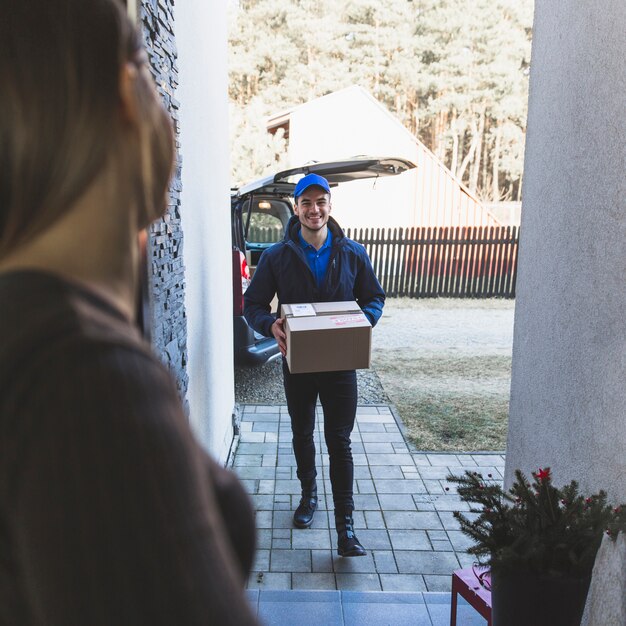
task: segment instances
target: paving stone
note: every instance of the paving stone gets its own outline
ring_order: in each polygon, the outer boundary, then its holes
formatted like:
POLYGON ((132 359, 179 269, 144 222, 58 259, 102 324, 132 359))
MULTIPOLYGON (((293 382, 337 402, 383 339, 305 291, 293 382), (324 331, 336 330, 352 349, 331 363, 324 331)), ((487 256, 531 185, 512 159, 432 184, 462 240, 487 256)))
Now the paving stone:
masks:
MULTIPOLYGON (((273 454, 264 454, 262 457, 262 461, 261 465, 264 467, 275 467, 276 465, 276 455, 275 453, 273 454)), ((262 445, 266 445, 268 444, 264 444, 262 445)))
POLYGON ((433 550, 438 551, 449 552, 454 550, 452 544, 448 541, 431 541, 433 550))
POLYGON ((466 551, 470 547, 474 545, 473 540, 460 531, 456 531, 450 530, 447 534, 452 545, 455 551, 466 551))
POLYGON ((399 573, 411 573, 435 575, 443 575, 450 576, 454 570, 459 568, 458 560, 453 552, 413 551, 394 551, 399 573))
POLYGON ((365 465, 366 466, 354 466, 354 479, 371 479, 371 474, 369 466, 365 465))
POLYGON ((380 413, 378 407, 374 406, 358 406, 356 412, 357 418, 361 416, 372 415, 379 415, 380 413))
POLYGON ((255 419, 262 421, 267 421, 275 419, 278 420, 280 413, 278 407, 274 406, 257 406, 257 409, 255 413, 255 419))
POLYGON ((334 571, 333 567, 332 552, 331 550, 311 550, 312 562, 312 571, 315 572, 325 573, 334 571))
POLYGON ((492 465, 496 467, 504 467, 505 463, 505 459, 504 455, 497 454, 495 455, 483 454, 471 455, 477 465, 482 467, 485 466, 492 465))
POLYGON ((336 551, 331 552, 333 564, 333 568, 336 573, 342 572, 347 573, 371 573, 376 572, 376 569, 372 554, 369 550, 365 556, 357 557, 343 557, 339 556, 336 551))
MULTIPOLYGON (((367 457, 370 466, 381 465, 407 465, 411 463, 411 455, 407 453, 408 454, 368 454, 367 457)), ((266 445, 264 444, 247 444, 250 445, 266 445)))
POLYGON ((342 590, 369 591, 378 591, 382 590, 378 575, 374 573, 336 573, 337 589, 342 590))
POLYGON ((253 506, 258 510, 272 510, 273 506, 273 496, 265 494, 261 495, 257 494, 254 494, 250 496, 253 506))
POLYGON ((365 494, 367 493, 372 494, 376 493, 374 482, 370 479, 356 479, 355 481, 357 489, 358 489, 358 493, 365 494))
POLYGON ((431 465, 427 454, 423 453, 414 453, 412 455, 415 465, 419 467, 430 467, 431 465))
POLYGON ((425 574, 424 578, 426 585, 428 591, 439 592, 451 592, 451 581, 452 569, 448 575, 425 574))
POLYGON ((277 456, 277 467, 292 467, 296 466, 295 457, 291 454, 283 454, 279 452, 277 456))
POLYGON ((292 544, 291 539, 275 538, 272 541, 271 549, 282 549, 289 550, 293 548, 292 544))
POLYGON ((355 494, 354 496, 355 510, 361 511, 370 510, 380 510, 380 506, 378 498, 375 494, 355 494))
POLYGON ((276 444, 278 441, 278 437, 277 433, 271 432, 266 432, 264 435, 264 441, 267 443, 272 443, 276 444))
POLYGON ((278 422, 272 421, 274 422, 262 422, 255 420, 253 424, 252 432, 278 432, 279 425, 278 422))
POLYGON ((238 447, 237 454, 240 455, 244 455, 269 454, 273 452, 275 453, 277 448, 276 444, 260 443, 240 443, 238 447))
POLYGON ((241 433, 240 439, 240 443, 265 443, 265 432, 257 432, 247 431, 241 433))
POLYGON ((258 494, 273 494, 275 491, 275 480, 271 479, 261 479, 258 483, 258 488, 257 490, 258 494))
POLYGON ((394 453, 395 451, 392 443, 386 442, 365 442, 363 445, 367 454, 374 453, 394 453))
POLYGON ((271 529, 257 529, 256 535, 257 541, 257 549, 270 549, 272 545, 272 538, 271 529))
POLYGON ((324 529, 317 530, 309 528, 310 529, 298 529, 293 531, 292 536, 292 547, 295 549, 314 549, 318 550, 329 549, 331 548, 329 531, 324 529))
MULTIPOLYGON (((442 495, 446 493, 439 480, 429 479, 424 479, 423 481, 426 491, 430 494, 442 494, 442 495)), ((423 474, 421 471, 422 478, 424 478, 423 474)))
POLYGON ((462 455, 457 455, 460 465, 466 468, 470 469, 476 467, 478 464, 473 456, 468 454, 462 455))
POLYGON ((468 503, 462 502, 458 496, 454 495, 450 495, 448 496, 439 496, 434 499, 434 503, 436 511, 469 511, 470 507, 468 503))
POLYGON ((476 557, 465 552, 457 552, 456 555, 459 562, 461 568, 465 568, 470 567, 476 564, 476 557))
POLYGON ((262 455, 258 454, 243 454, 237 451, 234 461, 233 465, 236 467, 247 466, 252 466, 257 467, 261 465, 262 461, 262 455))
POLYGON ((282 480, 276 479, 275 492, 277 494, 301 494, 301 486, 299 480, 282 480))
POLYGON ((364 547, 369 551, 378 549, 385 550, 391 550, 391 545, 387 531, 379 529, 356 529, 358 538, 364 547))
POLYGON ((401 433, 391 433, 383 432, 379 433, 365 432, 361 431, 361 439, 364 444, 370 442, 391 443, 395 442, 403 444, 404 440, 401 433))
POLYGON ((471 470, 474 471, 482 475, 485 479, 489 478, 489 474, 491 474, 493 478, 497 480, 499 478, 500 474, 497 467, 493 466, 485 466, 479 465, 471 470))
POLYGON ((428 458, 432 466, 443 466, 447 468, 449 466, 456 466, 460 464, 455 454, 428 454, 428 458))
POLYGON ((395 560, 394 554, 392 550, 373 550, 372 553, 377 573, 382 574, 397 574, 397 566, 395 560))
POLYGON ((264 529, 262 528, 271 529, 272 527, 272 511, 257 511, 255 517, 255 524, 258 529, 264 529))
POLYGON ((364 454, 353 454, 353 462, 354 466, 367 466, 368 464, 368 455, 364 454))
POLYGON ((428 512, 430 511, 435 512, 435 508, 433 503, 427 503, 423 502, 425 503, 417 503, 416 506, 417 510, 421 512, 428 512))
POLYGON ((394 452, 399 453, 406 453, 410 452, 408 447, 404 441, 400 442, 393 442, 392 445, 394 452))
POLYGON ((449 531, 453 531, 460 530, 460 525, 458 521, 454 517, 452 512, 440 511, 438 514, 444 528, 449 531))
POLYGON ((370 468, 371 475, 375 482, 376 485, 379 479, 394 479, 401 480, 405 477, 400 467, 395 465, 387 466, 382 465, 380 466, 374 466, 370 468))
POLYGON ((293 528, 293 513, 290 508, 289 510, 274 510, 272 519, 271 519, 273 528, 278 528, 289 529, 293 528))
POLYGON ((353 454, 364 454, 366 451, 362 443, 357 441, 353 440, 351 444, 351 450, 353 454))
POLYGON ((412 494, 427 493, 424 484, 421 480, 410 480, 406 479, 402 480, 396 480, 378 479, 375 484, 377 492, 380 494, 412 494))
POLYGON ((286 539, 290 539, 291 537, 291 531, 290 529, 280 528, 276 528, 272 530, 272 537, 275 538, 286 539))
POLYGON ((291 589, 291 573, 280 573, 264 572, 260 581, 256 574, 253 574, 248 581, 247 585, 248 589, 258 589, 287 590, 291 589))
POLYGON ((274 505, 274 510, 279 511, 292 511, 293 507, 291 506, 291 502, 275 502, 274 505))
POLYGON ((310 529, 315 530, 329 529, 329 521, 328 517, 327 512, 324 505, 320 501, 320 506, 318 506, 318 509, 314 516, 312 525, 311 525, 310 529))
POLYGON ((386 528, 386 526, 381 511, 364 511, 365 524, 366 528, 371 529, 382 529, 386 528))
POLYGON ((257 494, 258 489, 258 481, 253 479, 240 479, 241 484, 249 495, 257 494))
POLYGON ((395 421, 392 415, 378 415, 380 414, 372 415, 359 415, 357 411, 357 421, 359 425, 369 423, 380 423, 384 424, 387 423, 391 423, 395 424, 395 421))
MULTIPOLYGON (((353 511, 353 516, 354 526, 356 530, 362 529, 366 529, 365 516, 365 511, 357 509, 353 511)), ((329 517, 331 532, 333 539, 336 539, 336 531, 334 517, 334 510, 329 510, 329 517)))
POLYGON ((266 468, 255 466, 242 466, 233 468, 235 472, 240 479, 273 479, 275 472, 273 468, 266 468))
POLYGON ((399 510, 408 511, 416 510, 416 506, 413 497, 408 494, 397 494, 399 493, 386 494, 380 493, 378 497, 381 509, 385 511, 399 510))
POLYGON ((422 530, 393 530, 388 532, 391 543, 394 550, 431 550, 431 543, 426 532, 422 530))
POLYGON ((311 572, 311 554, 309 550, 285 549, 272 549, 270 555, 270 568, 272 572, 311 572))
POLYGON ((392 423, 388 423, 384 424, 385 428, 385 432, 390 433, 399 433, 400 431, 398 427, 396 422, 395 421, 392 423))
POLYGON ((254 562, 252 568, 253 572, 264 571, 269 571, 269 567, 270 549, 258 549, 256 552, 254 562))
POLYGON ((427 591, 427 589, 423 576, 418 574, 391 574, 381 573, 380 577, 383 591, 389 592, 393 591, 408 592, 422 592, 427 591))
POLYGON ((358 425, 358 429, 362 435, 365 433, 383 433, 387 432, 384 424, 380 423, 361 423, 358 425))
POLYGON ((447 477, 450 472, 447 467, 436 466, 436 467, 430 466, 432 467, 420 467, 419 469, 421 477, 425 480, 443 480, 447 477))
POLYGON ((444 530, 426 530, 428 537, 431 541, 444 541, 448 540, 448 533, 444 530))
POLYGON ((389 511, 385 511, 384 515, 386 523, 388 529, 400 529, 415 530, 438 529, 442 529, 442 524, 437 514, 429 512, 421 512, 389 511))
MULTIPOLYGON (((331 590, 336 589, 335 573, 319 573, 292 573, 292 589, 331 590)), ((316 618, 316 623, 321 624, 317 619, 316 618)), ((301 623, 300 619, 295 623, 301 623)))

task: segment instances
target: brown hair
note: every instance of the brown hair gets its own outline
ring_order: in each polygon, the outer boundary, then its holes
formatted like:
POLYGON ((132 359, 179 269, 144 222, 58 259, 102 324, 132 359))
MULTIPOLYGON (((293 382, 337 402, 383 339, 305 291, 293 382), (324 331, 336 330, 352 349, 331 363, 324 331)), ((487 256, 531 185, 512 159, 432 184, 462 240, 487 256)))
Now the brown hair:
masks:
POLYGON ((137 149, 134 155, 123 154, 128 132, 123 133, 120 112, 119 78, 122 66, 129 62, 141 69, 142 49, 139 38, 118 0, 4 0, 0 30, 0 256, 44 230, 63 214, 83 194, 111 157, 125 161, 126 186, 140 204, 149 205, 162 202, 173 162, 173 139, 169 118, 154 97, 153 88, 140 71, 135 82, 141 120, 137 124, 137 149))

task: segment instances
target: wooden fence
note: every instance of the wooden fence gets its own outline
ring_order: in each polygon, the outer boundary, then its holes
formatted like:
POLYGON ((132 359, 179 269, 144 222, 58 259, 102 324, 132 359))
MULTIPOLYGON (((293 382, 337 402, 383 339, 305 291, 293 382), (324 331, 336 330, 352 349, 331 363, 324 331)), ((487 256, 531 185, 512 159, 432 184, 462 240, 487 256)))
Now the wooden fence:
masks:
MULTIPOLYGON (((388 297, 402 297, 419 298, 426 297, 487 298, 491 297, 514 298, 515 292, 519 231, 518 227, 485 227, 426 227, 383 229, 346 229, 346 235, 364 245, 371 259, 374 269, 388 297)), ((277 232, 255 234, 253 241, 276 241, 280 236, 277 232)))

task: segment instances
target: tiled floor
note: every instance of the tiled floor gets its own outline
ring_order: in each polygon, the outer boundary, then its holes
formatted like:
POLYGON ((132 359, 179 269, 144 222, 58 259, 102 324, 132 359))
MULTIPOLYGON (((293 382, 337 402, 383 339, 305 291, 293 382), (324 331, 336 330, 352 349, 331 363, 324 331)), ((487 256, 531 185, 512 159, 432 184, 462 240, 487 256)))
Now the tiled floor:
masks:
MULTIPOLYGON (((452 570, 470 565, 474 560, 464 552, 468 542, 458 529, 451 511, 467 509, 457 496, 446 490, 448 473, 461 473, 467 468, 497 480, 502 477, 504 462, 503 454, 425 454, 412 451, 407 444, 389 406, 362 406, 358 408, 356 425, 352 436, 355 467, 355 525, 358 537, 368 550, 366 558, 340 558, 336 554, 331 492, 328 474, 328 463, 319 423, 316 432, 318 479, 320 505, 311 529, 293 529, 292 514, 299 501, 300 491, 291 444, 291 431, 286 406, 245 405, 243 409, 240 440, 234 460, 234 468, 247 487, 257 509, 258 547, 257 558, 248 588, 260 590, 260 615, 276 610, 277 596, 273 600, 269 590, 322 590, 335 593, 334 610, 340 609, 343 621, 315 622, 322 623, 352 624, 352 616, 362 610, 348 591, 377 591, 394 592, 385 600, 379 599, 369 615, 385 610, 378 605, 388 603, 401 592, 412 592, 415 615, 426 615, 436 624, 437 607, 445 604, 449 621, 449 593, 435 594, 431 592, 449 592, 452 570)), ((319 599, 303 601, 320 603, 325 596, 313 596, 319 599)), ((373 594, 381 599, 389 594, 373 594)))
MULTIPOLYGON (((273 626, 351 626, 449 626, 450 622, 449 594, 441 593, 364 592, 342 591, 270 591, 248 590, 249 599, 261 622, 273 626)), ((458 626, 485 626, 486 621, 461 599, 458 606, 457 621, 458 626)))

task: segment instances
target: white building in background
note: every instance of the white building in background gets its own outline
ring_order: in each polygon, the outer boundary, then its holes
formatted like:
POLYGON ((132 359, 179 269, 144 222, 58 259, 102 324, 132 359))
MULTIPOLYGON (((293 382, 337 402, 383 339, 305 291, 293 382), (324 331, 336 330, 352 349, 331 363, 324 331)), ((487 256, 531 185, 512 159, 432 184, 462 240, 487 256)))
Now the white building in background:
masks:
POLYGON ((378 180, 356 181, 342 186, 333 192, 333 213, 342 226, 379 228, 425 226, 496 226, 500 222, 486 209, 477 197, 454 176, 450 170, 391 113, 367 91, 358 86, 353 86, 313 100, 288 111, 271 117, 267 122, 268 132, 274 132, 282 128, 288 141, 290 167, 295 167, 311 161, 331 161, 359 155, 404 157, 416 163, 417 168, 398 176, 378 180))

